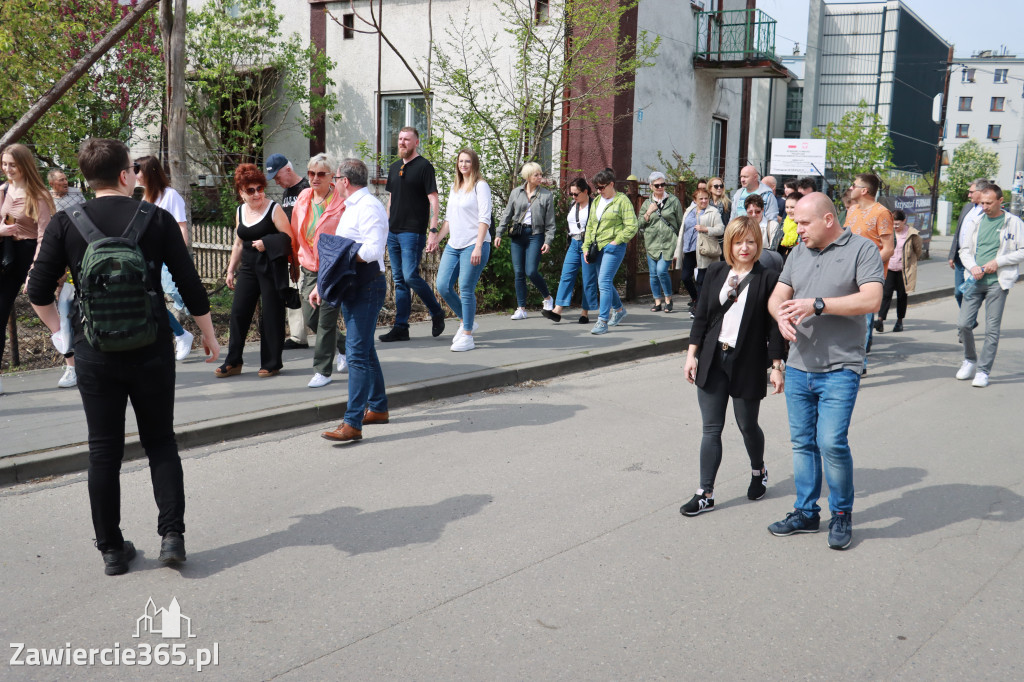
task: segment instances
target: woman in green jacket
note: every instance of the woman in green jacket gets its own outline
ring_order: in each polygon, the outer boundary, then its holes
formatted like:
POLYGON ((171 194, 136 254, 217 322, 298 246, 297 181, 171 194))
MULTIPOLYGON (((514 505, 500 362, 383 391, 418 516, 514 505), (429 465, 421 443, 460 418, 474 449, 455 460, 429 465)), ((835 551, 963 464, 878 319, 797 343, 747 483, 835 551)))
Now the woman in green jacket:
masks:
POLYGON ((673 308, 672 297, 672 284, 669 269, 673 258, 682 217, 683 210, 680 202, 676 197, 666 192, 667 181, 665 175, 659 172, 653 172, 648 178, 653 193, 641 206, 638 220, 640 229, 644 235, 651 289, 654 300, 653 312, 671 312, 673 308), (664 297, 664 308, 662 303, 664 297))
POLYGON ((591 331, 592 334, 606 334, 609 326, 616 326, 627 315, 614 285, 614 277, 625 255, 628 243, 638 231, 637 216, 630 201, 626 195, 615 191, 615 174, 609 167, 594 176, 593 183, 600 196, 594 203, 593 229, 587 230, 583 246, 584 259, 595 266, 598 272, 599 304, 599 319, 591 331), (599 249, 596 259, 591 260, 588 255, 590 245, 595 243, 599 249))

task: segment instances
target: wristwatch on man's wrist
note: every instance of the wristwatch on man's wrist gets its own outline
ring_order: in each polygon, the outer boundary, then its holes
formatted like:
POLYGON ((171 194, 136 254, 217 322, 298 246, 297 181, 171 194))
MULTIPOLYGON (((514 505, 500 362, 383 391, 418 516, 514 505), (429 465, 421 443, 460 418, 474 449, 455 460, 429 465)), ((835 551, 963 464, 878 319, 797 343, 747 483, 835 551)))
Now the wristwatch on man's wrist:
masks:
POLYGON ((825 304, 823 298, 817 297, 814 302, 814 315, 819 316, 824 312, 825 304))
POLYGON ((432 228, 429 228, 429 232, 433 234, 437 234, 439 232, 438 228, 434 227, 430 227, 432 228))

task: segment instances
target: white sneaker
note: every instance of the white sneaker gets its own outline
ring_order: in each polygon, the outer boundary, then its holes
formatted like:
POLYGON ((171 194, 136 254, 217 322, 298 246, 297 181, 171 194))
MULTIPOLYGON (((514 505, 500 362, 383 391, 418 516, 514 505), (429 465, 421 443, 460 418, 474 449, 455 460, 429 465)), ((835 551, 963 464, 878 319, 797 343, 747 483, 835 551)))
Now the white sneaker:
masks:
POLYGON ((980 371, 975 374, 972 384, 973 387, 987 387, 989 383, 989 378, 987 373, 980 371))
POLYGON ((332 379, 331 377, 323 375, 319 373, 315 373, 312 378, 307 385, 308 387, 313 388, 319 388, 331 383, 332 379))
POLYGON ((77 386, 77 374, 75 368, 71 366, 67 366, 62 376, 58 382, 58 387, 63 388, 69 388, 77 386))
POLYGON ((336 354, 336 370, 340 373, 347 372, 348 366, 345 355, 340 353, 336 354))
POLYGON ((528 318, 527 312, 525 308, 518 308, 515 312, 511 317, 512 320, 519 320, 528 318))
POLYGON ((475 343, 473 335, 469 334, 464 334, 455 338, 452 344, 450 350, 454 352, 468 351, 475 349, 475 343))
POLYGON ((192 334, 186 330, 182 335, 175 337, 176 355, 175 354, 176 360, 183 360, 188 357, 192 350, 192 346, 194 338, 193 334, 192 334))
POLYGON ((963 362, 961 367, 956 374, 956 379, 961 380, 966 380, 971 378, 974 374, 976 363, 965 359, 963 362))
POLYGON ((543 310, 552 311, 554 306, 554 301, 553 297, 549 297, 543 300, 543 310))
MULTIPOLYGON (((453 343, 458 339, 465 334, 462 324, 460 324, 458 329, 453 338, 453 343)), ((474 333, 478 330, 479 326, 478 322, 474 321, 472 328, 472 332, 474 333)))

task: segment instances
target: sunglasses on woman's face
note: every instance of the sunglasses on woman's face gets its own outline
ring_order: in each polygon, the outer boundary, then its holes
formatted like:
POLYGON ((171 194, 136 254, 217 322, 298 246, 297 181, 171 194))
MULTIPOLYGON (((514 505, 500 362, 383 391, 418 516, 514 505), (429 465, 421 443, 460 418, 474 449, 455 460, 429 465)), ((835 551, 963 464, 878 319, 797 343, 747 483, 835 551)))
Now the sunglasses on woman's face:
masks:
POLYGON ((570 192, 569 195, 574 198, 578 196, 579 196, 580 192, 576 191, 578 192, 570 192))
POLYGON ((311 179, 317 178, 322 179, 330 175, 330 171, 316 171, 309 170, 307 173, 308 178, 311 179))
POLYGON ((660 189, 666 187, 666 183, 656 183, 651 185, 653 188, 660 189))
POLYGON ((722 189, 724 185, 720 184, 715 184, 711 186, 714 189, 722 189))
POLYGON ((262 186, 257 186, 255 187, 247 187, 244 191, 247 195, 252 196, 258 193, 263 193, 266 187, 262 186))

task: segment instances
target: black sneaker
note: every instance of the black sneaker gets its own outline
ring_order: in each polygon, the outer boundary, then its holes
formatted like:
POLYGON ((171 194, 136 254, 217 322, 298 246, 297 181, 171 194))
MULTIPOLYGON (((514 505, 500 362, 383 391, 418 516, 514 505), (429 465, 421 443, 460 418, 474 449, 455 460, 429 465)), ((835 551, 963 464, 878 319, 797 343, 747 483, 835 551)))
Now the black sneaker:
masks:
POLYGON ((884 333, 884 320, 880 319, 876 319, 873 324, 875 332, 880 333, 884 333))
POLYGON ((109 576, 121 575, 128 572, 130 562, 136 557, 136 550, 132 542, 125 540, 121 550, 112 550, 104 551, 102 555, 105 566, 105 574, 109 576))
POLYGON ((284 341, 283 348, 284 350, 305 349, 309 348, 308 342, 298 342, 293 339, 289 338, 284 341))
MULTIPOLYGON (((444 332, 445 326, 445 320, 443 315, 440 315, 432 317, 432 336, 436 338, 444 332)), ((406 339, 408 339, 408 330, 406 330, 406 339)))
POLYGON ((839 550, 846 549, 852 542, 852 512, 838 512, 834 511, 829 524, 828 547, 839 550))
POLYGON ((409 341, 409 331, 407 327, 400 328, 395 326, 388 332, 378 337, 381 342, 409 341))
POLYGON ((543 308, 541 312, 544 317, 554 322, 560 322, 561 318, 561 315, 552 311, 543 308))
POLYGON ((892 332, 896 333, 904 331, 903 330, 903 323, 902 319, 898 319, 894 326, 893 327, 892 332))
POLYGON ((757 474, 752 475, 750 485, 749 483, 747 494, 748 500, 759 500, 766 494, 768 478, 766 468, 757 474))
POLYGON ((164 535, 161 544, 159 559, 163 564, 174 564, 181 563, 186 561, 186 557, 184 541, 182 534, 178 532, 172 531, 164 535))
POLYGON ((820 523, 820 516, 816 513, 809 517, 798 511, 794 510, 788 514, 784 520, 772 524, 767 528, 773 535, 780 536, 786 536, 798 533, 814 533, 818 532, 820 523))
POLYGON ((714 502, 713 498, 708 498, 701 494, 695 494, 693 498, 688 502, 680 507, 680 513, 687 516, 695 516, 705 512, 713 511, 714 507, 714 502))

